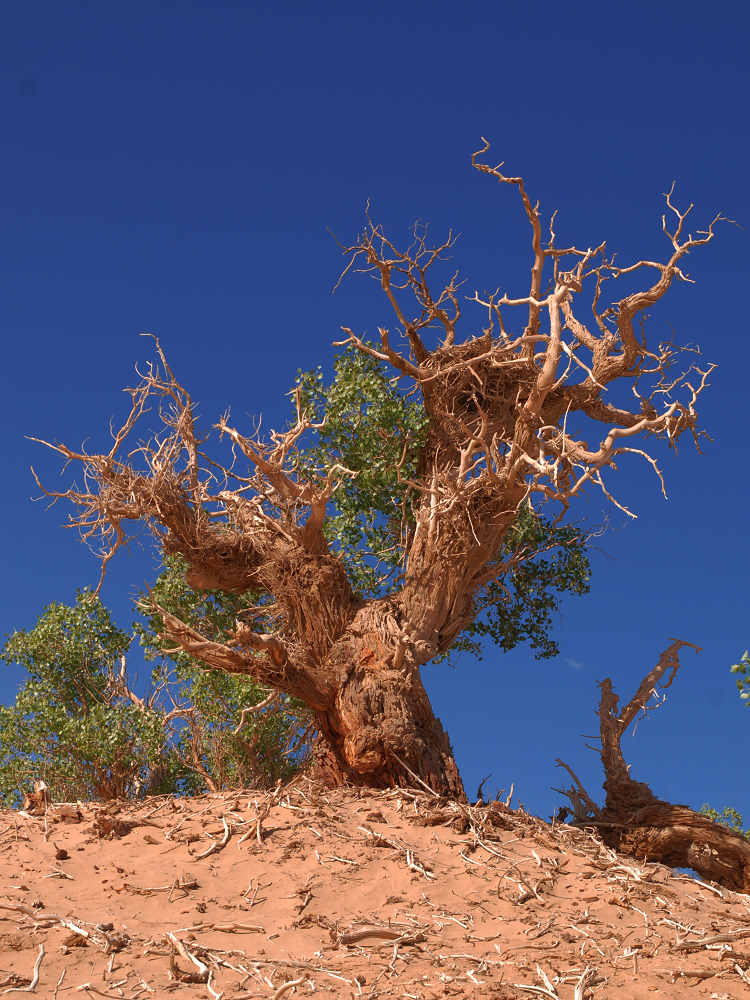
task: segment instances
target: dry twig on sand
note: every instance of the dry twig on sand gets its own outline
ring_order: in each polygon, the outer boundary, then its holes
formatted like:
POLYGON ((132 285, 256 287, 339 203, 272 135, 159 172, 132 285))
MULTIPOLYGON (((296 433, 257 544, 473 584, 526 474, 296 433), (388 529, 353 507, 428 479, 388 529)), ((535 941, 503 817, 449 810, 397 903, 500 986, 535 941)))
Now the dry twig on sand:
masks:
POLYGON ((3 995, 15 992, 35 992, 37 986, 39 981, 39 974, 41 965, 45 955, 45 950, 43 942, 39 947, 39 951, 34 966, 31 980, 27 986, 21 987, 14 986, 7 989, 3 990, 3 995))

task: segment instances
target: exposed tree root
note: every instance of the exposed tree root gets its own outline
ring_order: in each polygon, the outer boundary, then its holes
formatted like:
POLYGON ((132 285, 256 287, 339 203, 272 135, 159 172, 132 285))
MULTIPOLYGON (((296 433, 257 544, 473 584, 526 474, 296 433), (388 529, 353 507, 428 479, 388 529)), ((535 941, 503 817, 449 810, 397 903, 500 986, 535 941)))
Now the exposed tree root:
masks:
POLYGON ((644 678, 635 694, 622 713, 618 715, 618 701, 609 678, 601 682, 600 719, 601 755, 606 777, 603 787, 606 791, 605 807, 601 809, 595 805, 572 770, 559 759, 557 764, 566 768, 575 782, 570 790, 555 789, 568 797, 573 804, 574 826, 596 826, 603 841, 611 848, 639 859, 662 863, 671 867, 690 867, 704 877, 739 892, 750 893, 750 843, 740 834, 712 821, 684 805, 671 804, 656 798, 647 785, 631 778, 620 747, 621 735, 640 710, 647 712, 647 702, 656 692, 656 685, 667 671, 671 670, 670 677, 660 686, 669 687, 679 668, 678 650, 693 644, 674 639, 672 643, 662 654, 655 668, 644 678))
POLYGON ((671 867, 690 867, 705 878, 738 892, 750 893, 750 843, 740 834, 712 821, 683 805, 655 802, 654 804, 624 817, 625 827, 600 827, 599 832, 602 840, 613 849, 640 859, 662 863, 671 867))

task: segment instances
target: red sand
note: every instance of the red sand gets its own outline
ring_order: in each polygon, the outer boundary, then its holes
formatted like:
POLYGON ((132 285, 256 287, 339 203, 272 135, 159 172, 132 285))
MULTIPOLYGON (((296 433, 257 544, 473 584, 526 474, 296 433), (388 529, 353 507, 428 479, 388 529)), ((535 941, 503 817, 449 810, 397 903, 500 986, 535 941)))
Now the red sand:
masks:
POLYGON ((73 996, 127 998, 176 996, 210 998, 275 997, 538 998, 564 1000, 642 1000, 658 997, 750 998, 750 897, 615 854, 590 831, 546 823, 501 803, 469 808, 414 790, 326 790, 303 778, 272 793, 248 791, 190 799, 156 798, 140 803, 53 805, 39 815, 0 810, 0 994, 26 992, 47 998, 73 996))

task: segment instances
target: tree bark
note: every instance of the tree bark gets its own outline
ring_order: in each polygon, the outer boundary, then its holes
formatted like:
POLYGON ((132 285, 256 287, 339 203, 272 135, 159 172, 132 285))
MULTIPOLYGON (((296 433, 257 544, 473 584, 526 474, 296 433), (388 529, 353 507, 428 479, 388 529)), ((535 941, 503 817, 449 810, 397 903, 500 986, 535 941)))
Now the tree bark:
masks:
POLYGON ((253 676, 259 682, 303 700, 313 711, 321 736, 315 755, 318 774, 334 784, 345 782, 370 787, 423 784, 437 794, 462 799, 466 798, 447 734, 435 716, 420 676, 420 665, 426 660, 424 644, 404 633, 399 626, 400 610, 394 598, 366 603, 350 611, 350 622, 319 659, 308 650, 238 626, 233 645, 210 641, 156 604, 165 625, 165 637, 211 668, 253 676))
POLYGON ((624 813, 609 807, 602 812, 601 820, 593 821, 603 841, 613 849, 638 859, 661 863, 670 867, 691 868, 704 878, 720 884, 736 892, 750 893, 750 843, 739 833, 714 822, 686 806, 655 800, 650 804, 637 810, 624 813))
POLYGON ((318 754, 318 765, 331 781, 376 787, 419 784, 447 797, 465 799, 465 794, 448 736, 433 711, 416 665, 407 661, 398 666, 381 636, 374 632, 338 643, 332 657, 347 656, 348 665, 332 703, 325 711, 316 714, 325 750, 318 754))

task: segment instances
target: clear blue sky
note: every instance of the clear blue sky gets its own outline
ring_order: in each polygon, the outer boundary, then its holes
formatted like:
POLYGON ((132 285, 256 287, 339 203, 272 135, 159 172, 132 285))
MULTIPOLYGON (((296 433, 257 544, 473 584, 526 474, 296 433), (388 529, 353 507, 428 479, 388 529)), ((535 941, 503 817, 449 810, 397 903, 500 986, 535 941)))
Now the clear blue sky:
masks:
MULTIPOLYGON (((73 601, 75 588, 97 580, 97 563, 62 524, 65 510, 32 503, 31 462, 53 486, 60 465, 23 435, 98 441, 125 404, 119 388, 133 382, 133 363, 150 357, 141 331, 154 331, 209 422, 230 405, 236 419, 262 414, 266 428, 283 422, 296 368, 330 363, 341 323, 370 334, 391 317, 362 278, 330 295, 341 261, 327 228, 347 240, 360 228, 366 198, 392 235, 403 235, 416 216, 430 221, 437 236, 452 225, 463 234, 455 255, 471 289, 498 286, 526 293, 527 228, 513 193, 471 171, 469 156, 485 134, 510 173, 521 173, 546 212, 558 207, 558 239, 593 246, 605 237, 625 261, 666 251, 659 229, 661 195, 676 177, 678 200, 695 202, 696 228, 720 209, 748 226, 748 9, 745 4, 431 3, 365 4, 30 3, 7 6, 0 43, 0 161, 3 490, 0 630, 30 626, 48 600, 73 601)), ((593 554, 592 595, 567 601, 556 627, 562 655, 540 665, 525 648, 425 670, 429 692, 451 736, 469 793, 491 771, 490 791, 512 783, 527 808, 546 817, 561 800, 548 786, 569 783, 553 758, 570 762, 596 800, 602 800, 600 763, 580 734, 596 734, 597 681, 608 675, 626 699, 674 635, 704 647, 700 657, 687 650, 666 704, 623 742, 634 776, 669 801, 737 806, 750 826, 750 713, 739 700, 729 667, 750 643, 747 397, 749 359, 742 288, 747 286, 748 232, 725 225, 712 245, 688 261, 697 285, 678 287, 652 318, 651 337, 701 343, 705 358, 719 365, 701 405, 703 424, 714 437, 700 457, 685 439, 677 459, 660 451, 670 501, 644 462, 621 462, 616 494, 640 515, 631 523, 594 493, 580 508, 594 521, 611 513, 613 528, 593 554)), ((154 573, 154 554, 136 549, 113 566, 102 595, 123 623, 130 621, 129 598, 154 573)), ((11 701, 23 674, 5 666, 0 669, 0 700, 11 701)))

